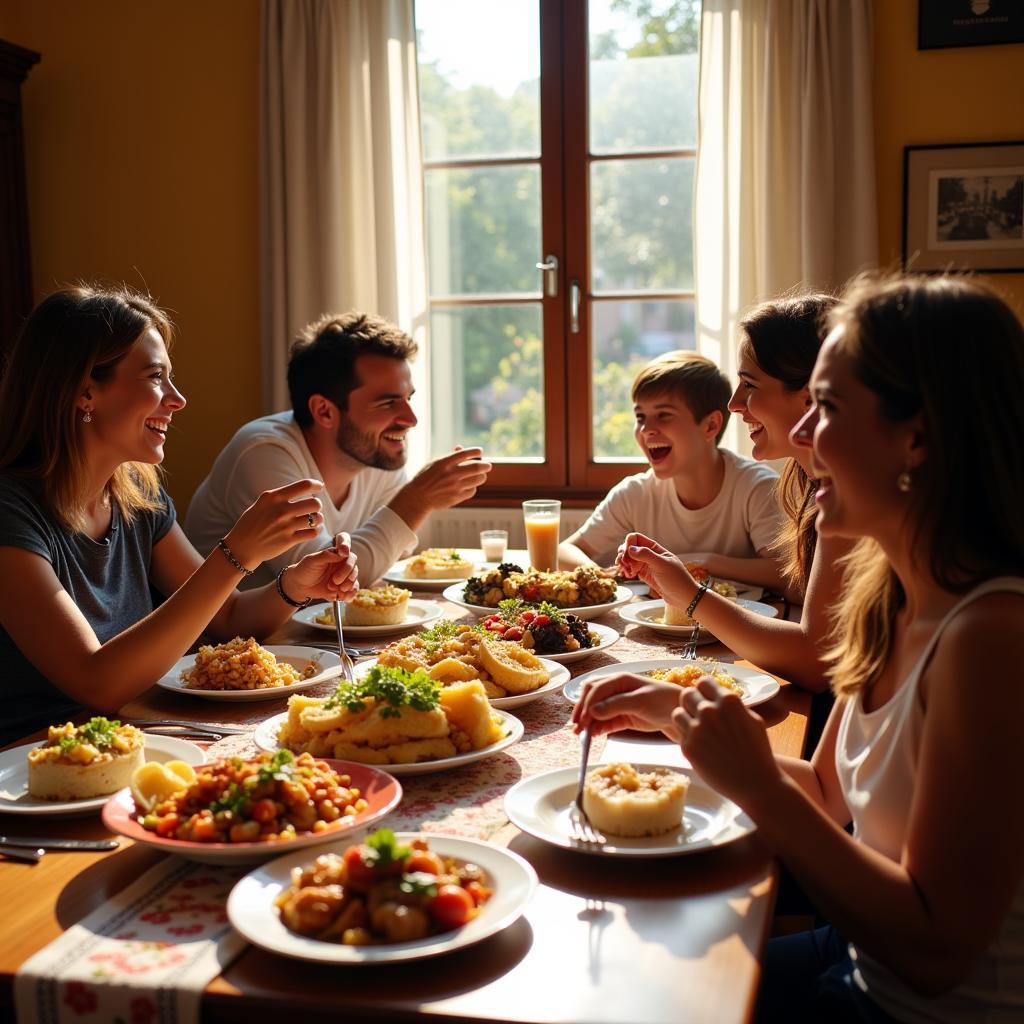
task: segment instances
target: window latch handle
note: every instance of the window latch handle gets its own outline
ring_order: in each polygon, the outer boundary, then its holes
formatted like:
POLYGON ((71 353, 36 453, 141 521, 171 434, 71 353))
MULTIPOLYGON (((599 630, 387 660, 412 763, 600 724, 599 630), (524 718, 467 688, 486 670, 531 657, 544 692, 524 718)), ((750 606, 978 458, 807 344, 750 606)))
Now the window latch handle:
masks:
POLYGON ((543 262, 539 262, 535 264, 536 268, 544 272, 544 294, 548 297, 557 297, 558 293, 558 274, 559 262, 557 257, 552 254, 548 254, 543 262))
POLYGON ((581 292, 580 286, 578 281, 573 280, 570 284, 570 332, 574 334, 579 333, 580 327, 580 323, 579 316, 580 312, 581 292))

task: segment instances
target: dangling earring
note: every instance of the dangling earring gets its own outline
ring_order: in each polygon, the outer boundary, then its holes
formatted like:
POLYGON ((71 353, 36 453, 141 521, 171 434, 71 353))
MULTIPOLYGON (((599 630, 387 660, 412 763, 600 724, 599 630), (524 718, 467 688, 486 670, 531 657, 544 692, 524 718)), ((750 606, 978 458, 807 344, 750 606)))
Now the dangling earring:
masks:
POLYGON ((909 493, 912 487, 912 478, 909 470, 904 470, 897 476, 897 486, 901 493, 909 493))
POLYGON ((91 410, 87 409, 83 412, 82 421, 84 423, 90 423, 92 420, 92 415, 91 410))

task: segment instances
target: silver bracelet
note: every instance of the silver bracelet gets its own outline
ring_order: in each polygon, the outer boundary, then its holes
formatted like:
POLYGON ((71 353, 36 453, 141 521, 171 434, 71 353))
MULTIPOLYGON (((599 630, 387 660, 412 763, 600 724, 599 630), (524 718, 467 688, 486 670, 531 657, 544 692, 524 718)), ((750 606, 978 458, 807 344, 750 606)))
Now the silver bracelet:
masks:
POLYGON ((710 577, 705 577, 699 585, 696 593, 686 610, 686 617, 691 618, 699 603, 707 591, 710 581, 710 577))
POLYGON ((217 545, 231 565, 245 576, 249 576, 253 574, 255 570, 247 568, 238 561, 227 545, 223 538, 219 540, 217 545))
POLYGON ((282 582, 282 577, 289 566, 285 566, 278 573, 275 580, 277 592, 282 599, 289 605, 297 609, 303 609, 309 606, 312 601, 312 597, 308 597, 303 601, 297 601, 290 597, 284 590, 282 582))

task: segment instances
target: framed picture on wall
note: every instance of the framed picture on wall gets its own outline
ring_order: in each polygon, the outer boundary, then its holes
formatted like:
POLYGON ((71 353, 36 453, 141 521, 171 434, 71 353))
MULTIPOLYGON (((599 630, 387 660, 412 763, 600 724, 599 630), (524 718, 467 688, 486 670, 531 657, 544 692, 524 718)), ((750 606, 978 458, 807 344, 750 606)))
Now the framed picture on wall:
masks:
POLYGON ((918 49, 925 49, 1024 42, 1024 4, 1019 0, 918 0, 919 9, 918 28, 918 49))
POLYGON ((910 146, 904 148, 903 263, 909 269, 923 272, 966 269, 985 272, 1024 272, 1024 141, 1011 142, 910 146))

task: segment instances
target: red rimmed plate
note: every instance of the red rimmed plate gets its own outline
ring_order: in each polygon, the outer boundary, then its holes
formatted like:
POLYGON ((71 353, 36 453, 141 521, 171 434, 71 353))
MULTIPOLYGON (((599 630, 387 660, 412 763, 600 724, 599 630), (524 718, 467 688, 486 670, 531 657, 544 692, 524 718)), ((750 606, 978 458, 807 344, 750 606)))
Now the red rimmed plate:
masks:
POLYGON ((109 799, 102 810, 102 819, 107 828, 139 843, 191 860, 207 863, 242 864, 262 862, 292 851, 333 841, 378 822, 393 810, 401 800, 402 790, 400 783, 388 773, 368 765, 325 758, 319 759, 336 771, 351 777, 351 785, 358 789, 369 806, 358 814, 341 818, 335 826, 320 832, 299 833, 294 840, 270 842, 228 843, 206 843, 161 837, 143 827, 136 819, 137 811, 129 789, 122 790, 109 799))

